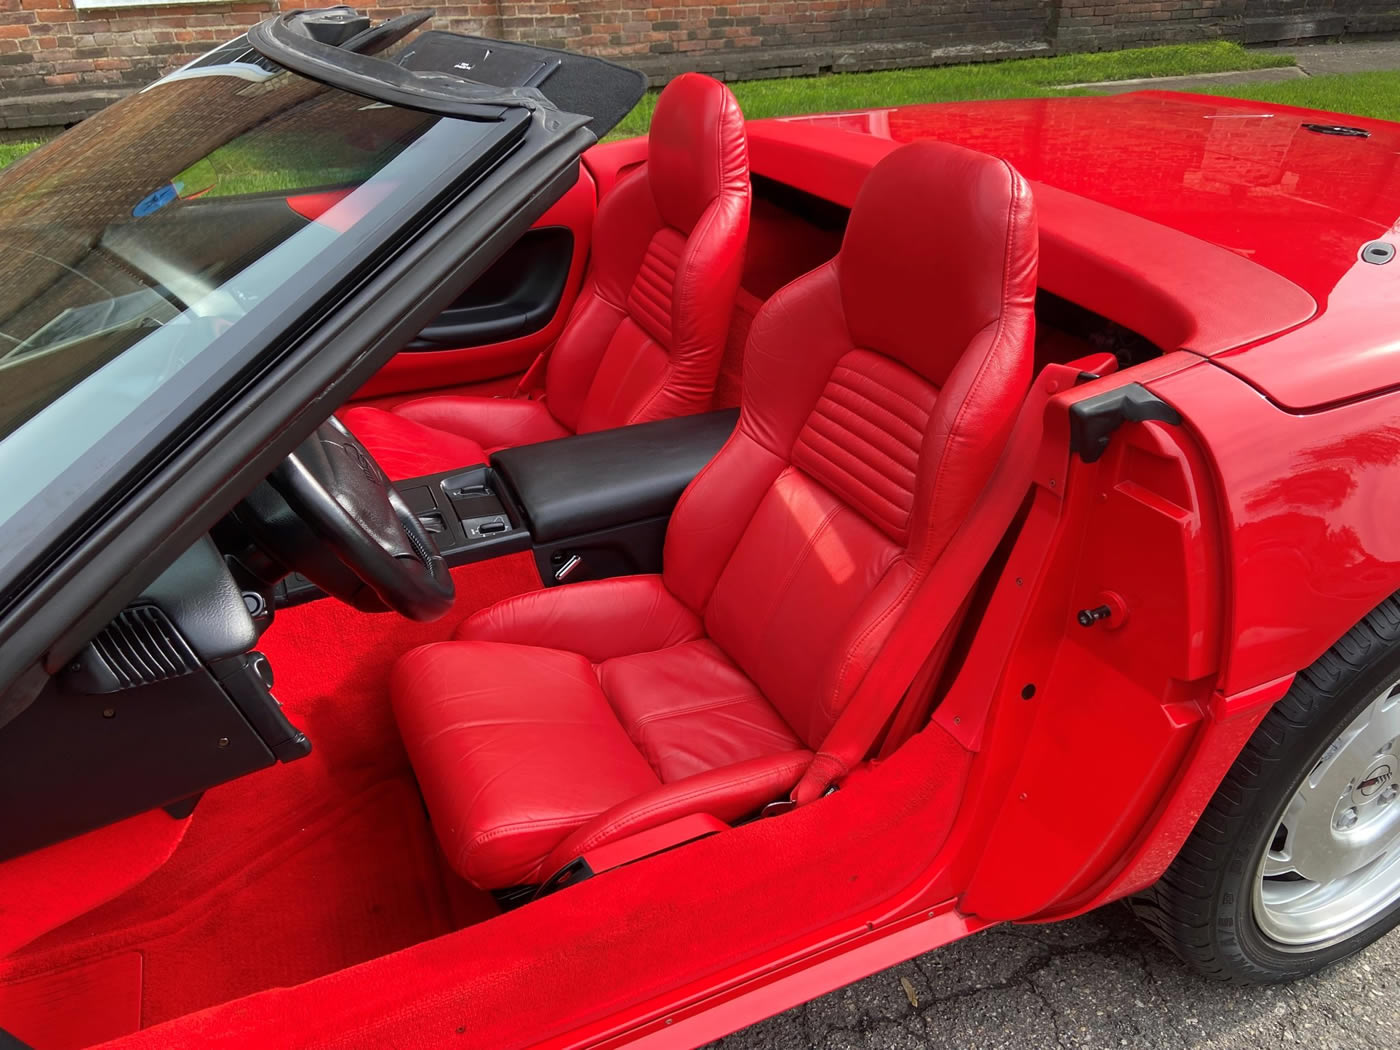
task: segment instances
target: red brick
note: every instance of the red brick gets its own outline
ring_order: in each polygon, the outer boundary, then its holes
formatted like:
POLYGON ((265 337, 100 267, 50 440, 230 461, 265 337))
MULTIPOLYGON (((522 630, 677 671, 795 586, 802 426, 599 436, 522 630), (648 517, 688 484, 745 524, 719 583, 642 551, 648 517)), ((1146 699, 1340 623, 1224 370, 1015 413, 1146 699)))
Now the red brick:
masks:
MULTIPOLYGON (((974 5, 966 0, 679 0, 596 0, 588 4, 559 0, 440 0, 435 27, 566 46, 591 53, 636 60, 658 79, 700 64, 729 80, 745 75, 775 76, 784 71, 783 46, 811 47, 838 57, 849 52, 859 65, 862 42, 910 42, 935 46, 1001 40, 1013 43, 1041 41, 1052 31, 1059 35, 1048 42, 1064 51, 1204 38, 1238 38, 1247 0, 988 0, 974 5), (764 51, 764 64, 757 66, 744 55, 764 51)), ((73 0, 0 0, 0 53, 32 55, 33 62, 0 69, 0 118, 11 83, 34 91, 41 75, 53 87, 89 84, 139 84, 228 39, 274 11, 300 6, 288 0, 230 0, 220 3, 180 3, 148 8, 73 9, 73 0)), ((1382 0, 1267 0, 1270 8, 1292 3, 1347 13, 1378 10, 1382 0)), ((418 8, 399 0, 361 9, 382 18, 418 8)), ((905 59, 870 58, 868 65, 894 66, 917 60, 917 48, 905 59)), ((792 69, 811 61, 793 59, 792 69)))

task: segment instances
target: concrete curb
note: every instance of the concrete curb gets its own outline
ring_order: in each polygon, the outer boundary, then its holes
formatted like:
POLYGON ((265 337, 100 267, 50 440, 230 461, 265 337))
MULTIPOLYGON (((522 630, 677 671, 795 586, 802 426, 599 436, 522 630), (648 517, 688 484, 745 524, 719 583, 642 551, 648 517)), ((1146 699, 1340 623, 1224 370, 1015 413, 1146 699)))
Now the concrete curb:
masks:
POLYGON ((1057 86, 1059 90, 1082 89, 1092 89, 1109 93, 1120 93, 1148 89, 1181 90, 1200 85, 1261 82, 1277 82, 1308 77, 1308 73, 1299 66, 1164 77, 1141 78, 1125 80, 1077 83, 1057 86))

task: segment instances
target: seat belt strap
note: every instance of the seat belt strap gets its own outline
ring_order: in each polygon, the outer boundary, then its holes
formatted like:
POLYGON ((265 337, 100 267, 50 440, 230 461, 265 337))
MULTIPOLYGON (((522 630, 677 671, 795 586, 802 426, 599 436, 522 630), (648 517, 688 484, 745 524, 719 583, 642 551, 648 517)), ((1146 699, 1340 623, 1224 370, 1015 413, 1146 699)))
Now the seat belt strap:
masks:
POLYGON ((554 343, 550 343, 544 350, 539 352, 518 383, 511 398, 526 398, 534 400, 537 393, 543 394, 545 375, 548 359, 554 343))
POLYGON ((890 755, 928 720, 937 697, 935 692, 951 655, 953 647, 974 595, 969 593, 950 627, 932 650, 898 705, 875 749, 876 756, 883 759, 890 755))
POLYGON ((1074 387, 1074 371, 1051 364, 1037 377, 1020 410, 1003 454, 971 513, 923 579, 877 659, 838 718, 789 798, 799 806, 821 797, 870 753, 894 712, 931 656, 927 639, 954 635, 954 622, 1016 514, 1033 479, 1041 447, 1048 401, 1057 392, 1074 387), (959 596, 956 605, 949 602, 949 595, 959 596))

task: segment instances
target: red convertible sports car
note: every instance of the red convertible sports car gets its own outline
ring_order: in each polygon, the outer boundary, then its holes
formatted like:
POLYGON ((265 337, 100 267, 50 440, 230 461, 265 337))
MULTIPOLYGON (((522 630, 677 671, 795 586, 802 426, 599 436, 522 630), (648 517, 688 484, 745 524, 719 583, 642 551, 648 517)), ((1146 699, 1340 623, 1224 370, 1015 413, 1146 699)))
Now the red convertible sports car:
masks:
POLYGON ((647 138, 596 144, 642 94, 639 75, 594 58, 429 30, 415 14, 382 23, 339 8, 282 14, 73 129, 0 175, 0 1046, 26 1047, 690 1047, 997 922, 1051 922, 1123 898, 1188 964, 1221 981, 1283 981, 1354 953, 1400 922, 1400 263, 1400 125, 1176 93, 937 105, 747 123, 723 84, 687 74, 663 90, 647 138))

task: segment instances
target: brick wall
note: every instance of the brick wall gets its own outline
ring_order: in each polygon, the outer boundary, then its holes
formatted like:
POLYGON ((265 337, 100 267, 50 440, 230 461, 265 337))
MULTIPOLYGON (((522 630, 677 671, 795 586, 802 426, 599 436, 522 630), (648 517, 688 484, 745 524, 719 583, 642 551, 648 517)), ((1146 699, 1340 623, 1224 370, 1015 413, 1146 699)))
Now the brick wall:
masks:
MULTIPOLYGON (((436 5, 435 27, 584 50, 633 64, 660 82, 682 70, 695 69, 734 79, 932 64, 1219 37, 1256 42, 1400 29, 1398 0, 867 0, 743 0, 729 4, 705 0, 469 0, 444 0, 436 5)), ((279 9, 281 0, 93 7, 113 0, 0 0, 0 130, 70 124, 279 9)), ((368 12, 389 17, 413 8, 370 6, 368 12)))

